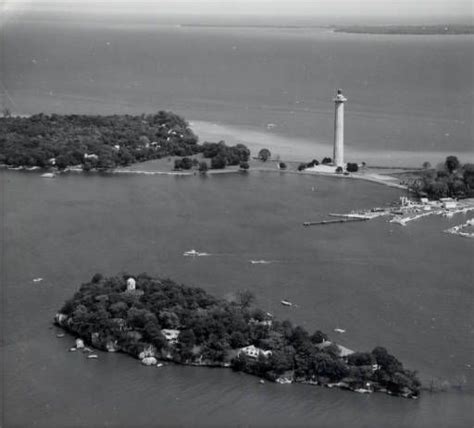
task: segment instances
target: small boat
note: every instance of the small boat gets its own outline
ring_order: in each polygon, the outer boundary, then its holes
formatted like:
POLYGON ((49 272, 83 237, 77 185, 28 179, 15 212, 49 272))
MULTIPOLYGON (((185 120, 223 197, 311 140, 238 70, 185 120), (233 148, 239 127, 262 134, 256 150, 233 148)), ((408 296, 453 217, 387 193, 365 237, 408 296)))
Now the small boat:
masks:
POLYGON ((261 384, 265 384, 265 381, 262 379, 260 379, 259 382, 261 384))
POLYGON ((73 347, 72 346, 69 350, 69 352, 73 352, 77 351, 77 348, 73 347))
POLYGON ((270 264, 271 262, 272 261, 262 260, 250 260, 250 263, 253 264, 270 264))
POLYGON ((199 252, 193 249, 188 251, 187 251, 183 253, 183 256, 207 256, 210 254, 203 252, 199 252))
POLYGON ((37 283, 43 281, 43 278, 34 278, 33 281, 35 283, 37 283))
POLYGON ((285 306, 292 306, 293 304, 289 301, 285 300, 281 300, 281 304, 285 306))
POLYGON ((346 330, 344 329, 339 328, 335 328, 334 331, 338 333, 342 333, 341 334, 346 332, 346 330))
POLYGON ((98 359, 98 355, 96 354, 91 354, 86 357, 89 359, 98 359))
POLYGON ((159 368, 164 366, 164 364, 163 363, 159 363, 155 365, 157 366, 155 367, 159 368))
POLYGON ((63 333, 59 333, 55 335, 57 336, 56 337, 58 338, 62 338, 66 335, 63 333))
POLYGON ((56 176, 56 174, 54 173, 45 173, 40 176, 43 178, 55 178, 56 176))

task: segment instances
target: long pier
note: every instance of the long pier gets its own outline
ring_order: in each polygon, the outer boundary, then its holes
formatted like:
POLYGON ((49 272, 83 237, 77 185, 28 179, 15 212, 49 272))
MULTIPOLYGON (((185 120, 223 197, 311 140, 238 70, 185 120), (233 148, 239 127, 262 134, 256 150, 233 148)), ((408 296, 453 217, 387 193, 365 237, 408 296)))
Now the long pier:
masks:
POLYGON ((357 217, 359 218, 341 218, 326 220, 316 221, 312 221, 304 222, 303 225, 304 226, 327 225, 328 224, 342 223, 353 222, 368 221, 370 219, 368 218, 361 218, 357 217))

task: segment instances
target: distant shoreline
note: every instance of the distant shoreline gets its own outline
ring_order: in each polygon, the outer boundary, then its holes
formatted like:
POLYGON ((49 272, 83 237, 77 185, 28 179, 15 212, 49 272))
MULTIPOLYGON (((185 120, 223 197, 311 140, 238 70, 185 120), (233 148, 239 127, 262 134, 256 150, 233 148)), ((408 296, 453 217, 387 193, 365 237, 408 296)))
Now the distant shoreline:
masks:
POLYGON ((474 34, 474 26, 470 25, 383 25, 377 26, 351 25, 349 26, 338 26, 334 27, 334 32, 342 33, 361 34, 388 35, 465 35, 474 34))

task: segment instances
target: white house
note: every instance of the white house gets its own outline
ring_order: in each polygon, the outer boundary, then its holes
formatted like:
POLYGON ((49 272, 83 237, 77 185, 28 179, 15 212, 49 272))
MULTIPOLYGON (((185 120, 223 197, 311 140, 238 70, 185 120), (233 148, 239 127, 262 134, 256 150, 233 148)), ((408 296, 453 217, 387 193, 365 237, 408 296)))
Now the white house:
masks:
POLYGON ((85 153, 84 155, 84 159, 89 159, 98 160, 98 155, 94 154, 89 154, 85 153))
POLYGON ((443 208, 448 209, 455 209, 457 206, 457 202, 453 200, 449 201, 447 201, 443 202, 443 208))
POLYGON ((178 342, 178 338, 180 333, 180 330, 174 329, 162 329, 161 332, 169 343, 171 344, 175 344, 178 342))
POLYGON ((249 321, 249 324, 257 325, 261 326, 268 327, 270 328, 272 325, 272 320, 267 319, 265 320, 259 321, 253 318, 252 317, 249 321))
POLYGON ((130 277, 131 278, 128 278, 126 283, 127 287, 127 291, 134 291, 136 288, 136 282, 134 278, 130 277))
POLYGON ((261 355, 268 358, 273 353, 270 350, 266 351, 256 347, 253 345, 249 345, 251 346, 244 347, 239 349, 238 354, 239 355, 242 353, 246 356, 253 358, 258 358, 260 354, 261 355))

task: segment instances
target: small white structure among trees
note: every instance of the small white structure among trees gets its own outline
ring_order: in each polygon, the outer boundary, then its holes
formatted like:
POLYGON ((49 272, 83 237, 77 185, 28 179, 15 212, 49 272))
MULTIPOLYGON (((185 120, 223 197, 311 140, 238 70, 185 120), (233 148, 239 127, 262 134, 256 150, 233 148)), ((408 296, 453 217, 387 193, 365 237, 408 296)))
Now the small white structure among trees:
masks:
POLYGON ((128 278, 126 283, 127 285, 127 291, 135 291, 136 287, 136 282, 134 278, 133 277, 129 277, 131 278, 128 278))
POLYGON ((263 350, 254 346, 255 345, 249 345, 251 346, 244 347, 239 349, 238 355, 240 355, 242 352, 245 356, 253 358, 258 358, 260 354, 264 356, 264 357, 268 357, 272 355, 272 351, 268 350, 268 351, 263 350))

